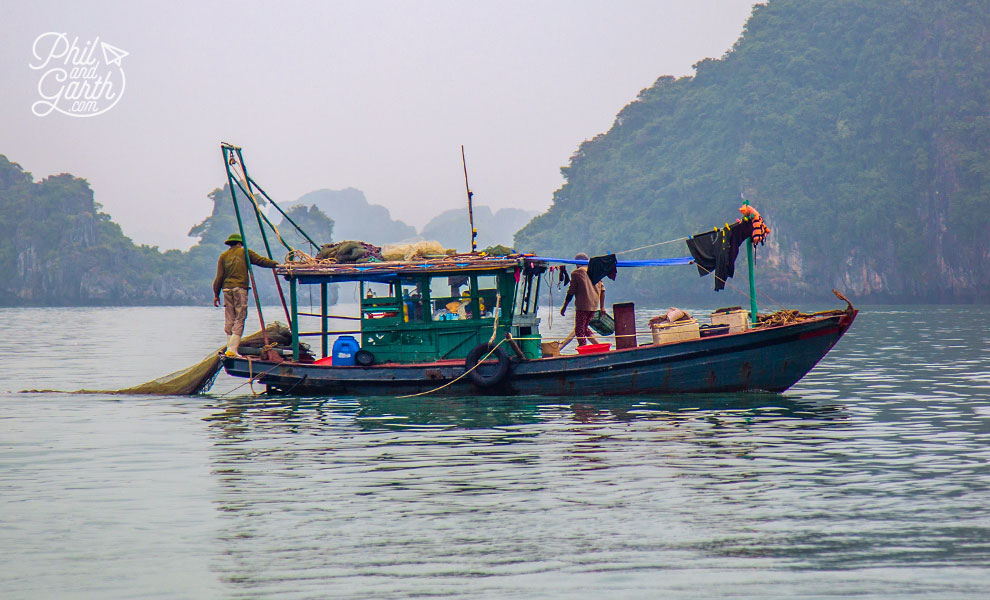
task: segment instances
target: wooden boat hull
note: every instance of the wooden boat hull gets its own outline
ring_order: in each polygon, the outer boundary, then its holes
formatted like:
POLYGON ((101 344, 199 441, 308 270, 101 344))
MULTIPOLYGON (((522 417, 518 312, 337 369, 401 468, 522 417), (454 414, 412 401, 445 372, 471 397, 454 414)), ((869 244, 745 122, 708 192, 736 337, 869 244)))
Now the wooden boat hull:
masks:
MULTIPOLYGON (((855 319, 857 311, 851 310, 842 314, 816 318, 793 324, 655 346, 645 346, 590 355, 571 355, 513 363, 508 376, 495 387, 480 389, 466 377, 432 393, 436 395, 532 395, 555 396, 602 395, 608 396, 757 391, 782 392, 798 381, 814 367, 838 341, 855 319)), ((452 381, 464 373, 464 364, 459 361, 411 364, 386 364, 368 366, 330 366, 288 362, 281 363, 233 358, 224 358, 224 369, 234 377, 252 377, 275 392, 297 395, 393 396, 427 392, 452 381)))

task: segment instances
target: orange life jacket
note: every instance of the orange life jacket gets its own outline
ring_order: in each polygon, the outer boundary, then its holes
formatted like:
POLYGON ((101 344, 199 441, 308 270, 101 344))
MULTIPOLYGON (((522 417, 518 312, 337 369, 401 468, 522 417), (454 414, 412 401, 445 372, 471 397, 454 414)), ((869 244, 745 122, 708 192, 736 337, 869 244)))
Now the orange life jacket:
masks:
POLYGON ((770 228, 766 225, 758 211, 754 207, 747 205, 742 205, 739 210, 745 218, 751 219, 753 224, 753 229, 751 237, 754 246, 764 243, 766 238, 770 232, 770 228))
POLYGON ((751 238, 754 245, 763 244, 770 231, 769 227, 764 222, 761 216, 756 216, 753 220, 753 230, 751 238))

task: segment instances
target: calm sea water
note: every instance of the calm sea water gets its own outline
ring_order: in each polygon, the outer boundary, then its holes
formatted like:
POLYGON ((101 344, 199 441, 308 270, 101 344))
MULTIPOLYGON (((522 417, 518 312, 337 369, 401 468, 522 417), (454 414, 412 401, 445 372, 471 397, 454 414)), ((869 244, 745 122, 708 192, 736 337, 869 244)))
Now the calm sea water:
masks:
POLYGON ((865 307, 850 332, 812 373, 786 394, 618 398, 518 399, 264 398, 222 375, 209 396, 180 398, 16 393, 20 389, 118 388, 190 365, 220 344, 222 314, 208 308, 0 309, 0 586, 0 598, 562 598, 696 598, 729 597, 990 598, 990 307, 865 307))

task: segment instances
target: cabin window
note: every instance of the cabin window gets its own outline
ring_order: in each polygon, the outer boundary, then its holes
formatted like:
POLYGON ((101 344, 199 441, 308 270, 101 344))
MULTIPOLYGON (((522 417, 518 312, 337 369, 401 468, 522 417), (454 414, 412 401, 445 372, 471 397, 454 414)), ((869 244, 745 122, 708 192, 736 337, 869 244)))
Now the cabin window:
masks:
POLYGON ((471 287, 469 275, 445 275, 430 278, 429 283, 429 292, 431 317, 433 321, 450 320, 456 320, 469 318, 470 291, 471 287))
POLYGON ((498 301, 497 275, 478 275, 476 278, 476 285, 471 304, 472 315, 473 317, 475 309, 479 318, 492 318, 498 301))
POLYGON ((386 298, 394 296, 394 291, 393 284, 389 283, 367 282, 362 282, 361 288, 362 298, 386 298))
POLYGON ((361 319, 391 319, 398 320, 401 316, 401 307, 395 297, 395 283, 362 282, 360 287, 361 301, 361 319))
POLYGON ((523 315, 529 313, 531 309, 530 300, 533 290, 534 280, 538 279, 540 275, 528 275, 521 278, 517 285, 515 314, 523 315))
POLYGON ((402 300, 403 322, 413 322, 426 320, 424 308, 426 278, 416 278, 414 279, 404 279, 400 281, 400 296, 402 300))

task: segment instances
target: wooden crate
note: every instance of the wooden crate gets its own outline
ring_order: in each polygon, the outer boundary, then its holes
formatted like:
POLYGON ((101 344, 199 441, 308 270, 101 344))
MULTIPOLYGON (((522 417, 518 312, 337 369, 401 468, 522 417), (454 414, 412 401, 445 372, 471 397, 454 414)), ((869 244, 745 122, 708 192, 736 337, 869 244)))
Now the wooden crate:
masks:
POLYGON ((692 318, 671 323, 654 324, 650 327, 655 345, 700 338, 700 327, 696 319, 692 318))
POLYGON ((729 333, 735 333, 745 331, 749 328, 749 315, 747 311, 740 309, 736 309, 726 312, 716 312, 711 314, 711 321, 712 325, 730 325, 729 333))
POLYGON ((544 342, 540 344, 541 352, 542 357, 546 358, 549 357, 555 357, 560 356, 560 341, 551 341, 549 342, 544 342))

